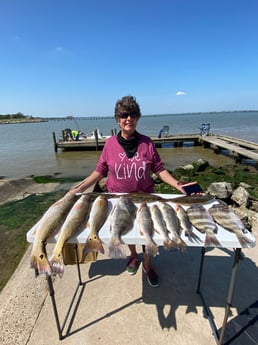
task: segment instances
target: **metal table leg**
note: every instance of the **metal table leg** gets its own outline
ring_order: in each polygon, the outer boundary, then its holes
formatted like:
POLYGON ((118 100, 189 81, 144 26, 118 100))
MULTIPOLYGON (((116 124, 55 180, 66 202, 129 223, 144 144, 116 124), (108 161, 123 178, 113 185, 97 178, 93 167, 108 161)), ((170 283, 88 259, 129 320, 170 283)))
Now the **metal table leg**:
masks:
POLYGON ((199 275, 198 279, 197 292, 200 296, 206 314, 211 326, 213 333, 212 333, 215 338, 217 344, 222 345, 225 333, 227 322, 232 304, 233 296, 236 283, 236 279, 237 271, 239 265, 239 261, 241 258, 241 248, 235 248, 234 260, 229 287, 227 298, 227 302, 226 304, 223 324, 221 329, 220 336, 218 330, 215 323, 212 315, 206 303, 203 295, 201 291, 201 283, 203 268, 205 252, 205 248, 202 248, 200 266, 199 275))
POLYGON ((46 277, 48 285, 49 292, 51 299, 53 309, 57 327, 59 337, 59 341, 67 337, 62 334, 70 311, 76 294, 80 285, 83 285, 81 278, 80 263, 79 264, 78 250, 78 246, 76 243, 74 246, 76 261, 77 268, 79 281, 76 291, 68 310, 64 323, 61 327, 55 297, 55 293, 53 285, 52 276, 48 275, 46 277))
POLYGON ((241 257, 241 248, 236 248, 235 250, 234 261, 232 270, 230 283, 228 292, 226 308, 225 309, 224 319, 222 327, 220 334, 218 345, 222 345, 223 344, 223 340, 227 324, 227 322, 232 304, 233 296, 236 283, 236 279, 237 271, 241 257))

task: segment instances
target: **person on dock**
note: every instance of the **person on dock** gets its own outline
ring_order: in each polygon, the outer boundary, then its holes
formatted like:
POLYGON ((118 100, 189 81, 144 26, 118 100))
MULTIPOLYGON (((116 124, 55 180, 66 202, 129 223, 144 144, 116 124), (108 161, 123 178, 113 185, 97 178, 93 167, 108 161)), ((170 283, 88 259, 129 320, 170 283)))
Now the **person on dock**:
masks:
MULTIPOLYGON (((102 178, 107 177, 106 184, 108 192, 115 193, 145 192, 150 193, 154 193, 154 182, 151 174, 153 173, 164 182, 170 185, 182 193, 185 193, 179 182, 166 170, 151 138, 136 131, 137 123, 141 116, 141 113, 139 105, 134 96, 124 96, 116 102, 115 107, 114 116, 120 128, 119 133, 109 138, 106 142, 97 164, 96 168, 84 181, 67 193, 81 193, 91 186, 99 182, 102 178)), ((153 287, 159 286, 159 279, 157 274, 151 266, 151 257, 145 253, 145 248, 143 245, 143 270, 146 274, 148 283, 153 287)), ((132 275, 136 273, 139 266, 139 260, 135 245, 129 245, 130 253, 131 254, 127 263, 127 272, 132 275)))

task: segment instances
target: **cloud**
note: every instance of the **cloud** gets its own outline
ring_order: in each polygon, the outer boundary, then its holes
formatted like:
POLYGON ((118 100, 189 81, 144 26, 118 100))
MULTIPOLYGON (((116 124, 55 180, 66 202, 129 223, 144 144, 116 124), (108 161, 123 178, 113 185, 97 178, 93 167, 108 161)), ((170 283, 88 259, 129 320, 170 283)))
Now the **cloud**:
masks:
POLYGON ((176 91, 176 96, 185 96, 186 94, 186 92, 178 91, 177 93, 176 91))
POLYGON ((64 51, 64 48, 61 46, 59 46, 55 48, 56 51, 60 53, 64 51))

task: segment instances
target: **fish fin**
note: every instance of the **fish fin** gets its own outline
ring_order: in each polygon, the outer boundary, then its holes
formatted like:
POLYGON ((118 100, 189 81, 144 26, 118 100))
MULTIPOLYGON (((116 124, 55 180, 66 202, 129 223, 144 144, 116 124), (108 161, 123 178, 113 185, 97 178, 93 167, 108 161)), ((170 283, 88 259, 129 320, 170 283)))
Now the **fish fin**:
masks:
POLYGON ((52 269, 52 273, 54 274, 58 274, 59 278, 62 278, 64 273, 64 266, 62 262, 62 254, 60 253, 58 254, 53 254, 51 258, 50 259, 50 265, 52 269))
POLYGON ((211 234, 206 234, 204 245, 205 247, 212 246, 220 247, 221 245, 219 241, 217 239, 215 235, 211 234))
POLYGON ((98 235, 99 234, 90 234, 87 239, 83 252, 84 256, 85 255, 90 252, 99 252, 103 254, 104 254, 104 248, 101 240, 98 235))
POLYGON ((32 254, 31 257, 30 263, 30 267, 35 269, 37 273, 37 275, 45 273, 48 275, 50 275, 52 274, 52 270, 47 257, 46 253, 43 252, 43 251, 38 255, 36 255, 32 254))
POLYGON ((242 234, 238 234, 240 235, 237 235, 237 237, 242 247, 252 247, 254 244, 252 240, 251 240, 246 236, 242 234))
POLYGON ((124 242, 121 239, 117 238, 111 238, 109 244, 108 248, 109 250, 109 256, 112 258, 126 258, 126 254, 124 249, 123 246, 124 242))
POLYGON ((151 256, 156 257, 154 256, 159 255, 159 249, 156 243, 152 242, 152 243, 145 245, 145 253, 149 256, 151 256))

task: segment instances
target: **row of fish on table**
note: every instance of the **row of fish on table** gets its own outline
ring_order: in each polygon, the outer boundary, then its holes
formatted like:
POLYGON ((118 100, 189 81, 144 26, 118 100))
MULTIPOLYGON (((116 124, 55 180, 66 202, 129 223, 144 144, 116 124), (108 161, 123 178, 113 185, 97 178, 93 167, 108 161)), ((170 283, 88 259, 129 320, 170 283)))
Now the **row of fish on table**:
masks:
POLYGON ((205 208, 201 202, 209 200, 205 196, 187 197, 182 197, 167 199, 153 195, 147 195, 140 193, 130 193, 121 195, 98 194, 94 197, 90 194, 82 195, 78 198, 75 194, 68 194, 52 205, 44 214, 34 228, 35 235, 32 249, 30 266, 36 270, 37 274, 45 273, 49 275, 56 274, 62 277, 64 269, 62 253, 65 243, 73 236, 87 228, 89 232, 83 251, 84 256, 91 252, 105 253, 101 237, 100 230, 106 221, 110 212, 110 239, 108 245, 109 257, 114 258, 125 258, 126 254, 122 236, 126 234, 133 229, 135 220, 140 234, 144 239, 146 253, 151 256, 157 255, 159 251, 158 247, 153 238, 155 232, 162 239, 165 250, 170 250, 175 248, 182 251, 187 247, 181 236, 183 232, 189 241, 199 243, 203 240, 194 232, 194 228, 206 236, 202 246, 222 246, 216 236, 219 225, 236 235, 242 247, 252 246, 252 241, 245 235, 247 231, 239 218, 226 204, 216 203, 209 208, 205 208), (58 237, 51 256, 49 260, 46 250, 46 243, 49 237, 56 233, 58 228, 58 237), (117 196, 118 200, 110 209, 109 198, 117 196), (185 201, 189 208, 183 207, 185 201))

